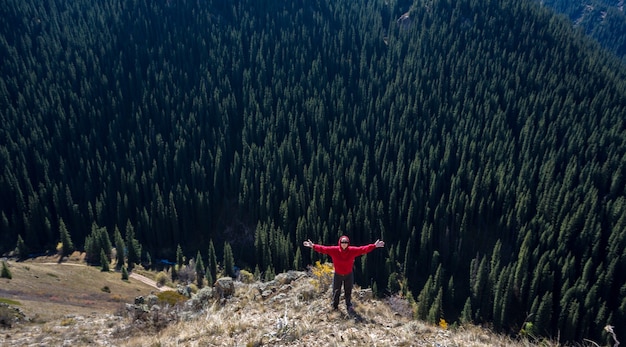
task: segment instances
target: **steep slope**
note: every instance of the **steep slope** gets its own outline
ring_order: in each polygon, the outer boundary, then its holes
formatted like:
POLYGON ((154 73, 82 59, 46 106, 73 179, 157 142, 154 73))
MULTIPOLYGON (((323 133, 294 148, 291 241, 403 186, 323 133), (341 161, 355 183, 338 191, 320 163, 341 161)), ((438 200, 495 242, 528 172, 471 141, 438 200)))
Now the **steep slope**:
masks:
POLYGON ((617 55, 623 60, 626 56, 626 40, 623 34, 626 29, 626 16, 624 13, 624 1, 612 1, 598 0, 592 1, 548 0, 543 0, 539 2, 553 9, 558 13, 566 15, 573 23, 576 27, 580 27, 589 35, 598 41, 601 45, 617 55))
POLYGON ((536 333, 573 341, 602 337, 604 325, 626 326, 626 212, 624 178, 626 172, 625 75, 623 65, 551 12, 533 2, 501 0, 481 1, 278 1, 270 4, 256 1, 78 1, 56 0, 45 2, 8 0, 0 9, 0 51, 5 58, 0 66, 0 212, 0 246, 10 252, 20 235, 31 253, 55 249, 62 224, 67 227, 79 248, 94 229, 136 235, 152 259, 174 259, 179 245, 188 259, 217 245, 219 260, 227 244, 232 247, 237 266, 269 276, 292 268, 301 269, 321 258, 301 248, 303 239, 334 244, 339 233, 349 233, 356 244, 383 238, 389 247, 359 260, 355 269, 356 280, 382 296, 399 292, 417 299, 417 316, 434 324, 441 319, 492 324, 498 331, 518 332, 530 319, 536 333))

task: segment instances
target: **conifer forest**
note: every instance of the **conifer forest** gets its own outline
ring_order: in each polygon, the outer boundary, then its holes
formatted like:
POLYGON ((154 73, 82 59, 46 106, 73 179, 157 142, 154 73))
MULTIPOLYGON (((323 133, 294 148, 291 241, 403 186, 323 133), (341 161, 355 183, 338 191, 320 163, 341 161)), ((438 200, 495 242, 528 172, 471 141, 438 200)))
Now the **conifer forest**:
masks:
POLYGON ((18 249, 21 256, 55 251, 58 242, 86 251, 90 262, 96 264, 115 247, 128 248, 129 263, 198 258, 208 264, 234 259, 234 267, 268 274, 304 268, 318 260, 331 260, 302 246, 304 240, 333 245, 345 233, 356 246, 384 239, 386 247, 359 258, 354 269, 357 283, 383 296, 399 293, 414 300, 416 319, 490 325, 497 331, 516 335, 523 329, 564 341, 604 340, 604 325, 626 328, 626 71, 623 61, 574 28, 568 20, 531 0, 274 0, 72 0, 2 0, 0 14, 0 255, 18 249))

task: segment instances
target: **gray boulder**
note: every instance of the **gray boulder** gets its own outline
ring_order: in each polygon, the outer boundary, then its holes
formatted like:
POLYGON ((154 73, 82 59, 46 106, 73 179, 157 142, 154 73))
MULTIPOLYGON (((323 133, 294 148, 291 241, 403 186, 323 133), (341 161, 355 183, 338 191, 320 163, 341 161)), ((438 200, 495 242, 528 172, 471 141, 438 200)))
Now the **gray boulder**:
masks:
POLYGON ((216 297, 221 299, 229 297, 234 295, 235 291, 234 280, 230 277, 222 277, 215 282, 214 287, 216 297))

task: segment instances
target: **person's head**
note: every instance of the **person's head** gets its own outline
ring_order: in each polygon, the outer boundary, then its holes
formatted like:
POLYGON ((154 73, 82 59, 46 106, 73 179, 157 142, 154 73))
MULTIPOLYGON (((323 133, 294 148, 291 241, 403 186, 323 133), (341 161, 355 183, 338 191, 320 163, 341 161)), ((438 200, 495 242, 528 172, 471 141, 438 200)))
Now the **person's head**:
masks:
POLYGON ((340 237, 338 242, 341 249, 346 249, 349 245, 350 241, 348 237, 348 236, 344 236, 346 235, 340 237))

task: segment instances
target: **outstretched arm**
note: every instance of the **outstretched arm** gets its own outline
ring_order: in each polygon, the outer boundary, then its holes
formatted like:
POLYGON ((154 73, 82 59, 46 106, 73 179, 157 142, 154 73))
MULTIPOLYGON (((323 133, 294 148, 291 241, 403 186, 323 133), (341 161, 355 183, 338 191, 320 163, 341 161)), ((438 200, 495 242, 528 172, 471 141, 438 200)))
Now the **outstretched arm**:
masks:
POLYGON ((385 242, 381 240, 378 240, 374 243, 362 246, 357 246, 351 247, 352 251, 355 252, 356 256, 358 256, 366 254, 373 251, 375 249, 384 247, 385 243, 385 242))

